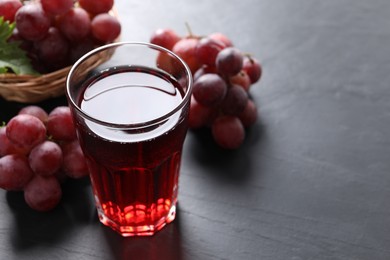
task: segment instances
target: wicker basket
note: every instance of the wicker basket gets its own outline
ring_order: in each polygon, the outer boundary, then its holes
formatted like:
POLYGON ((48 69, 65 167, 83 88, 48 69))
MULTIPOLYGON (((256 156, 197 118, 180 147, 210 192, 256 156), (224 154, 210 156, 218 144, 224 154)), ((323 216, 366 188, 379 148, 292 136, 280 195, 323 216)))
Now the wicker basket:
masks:
MULTIPOLYGON (((26 103, 36 103, 48 99, 58 97, 64 95, 65 91, 66 77, 72 66, 69 66, 62 69, 49 73, 37 76, 29 75, 0 74, 0 94, 5 100, 26 103)), ((97 56, 88 63, 88 68, 84 71, 92 70, 108 59, 110 53, 105 52, 104 55, 97 56)))
MULTIPOLYGON (((22 103, 35 103, 52 98, 58 97, 64 95, 67 75, 72 66, 68 66, 59 70, 49 73, 36 76, 32 75, 19 75, 8 73, 4 74, 0 74, 0 97, 1 97, 8 101, 14 101, 22 103)), ((105 55, 95 56, 97 57, 87 64, 90 66, 85 70, 91 70, 107 60, 107 58, 113 53, 105 53, 105 55)), ((117 11, 114 9, 109 12, 117 18, 117 11)), ((120 37, 119 37, 114 41, 119 41, 120 37)))
POLYGON ((15 101, 23 103, 34 103, 42 101, 46 99, 52 98, 60 96, 64 94, 66 77, 71 67, 67 67, 51 73, 45 74, 38 76, 26 75, 4 74, 0 74, 0 95, 5 99, 9 101, 15 101))

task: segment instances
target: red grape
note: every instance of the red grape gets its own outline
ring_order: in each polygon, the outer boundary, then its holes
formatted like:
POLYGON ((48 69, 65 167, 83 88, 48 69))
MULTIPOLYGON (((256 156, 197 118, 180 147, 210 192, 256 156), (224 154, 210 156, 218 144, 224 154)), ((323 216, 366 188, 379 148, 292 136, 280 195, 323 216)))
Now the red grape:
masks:
POLYGON ((85 54, 90 51, 95 47, 95 45, 94 41, 90 38, 87 38, 78 43, 74 46, 71 46, 70 53, 70 59, 71 63, 74 63, 75 62, 85 54))
POLYGON ((198 103, 194 97, 192 95, 191 99, 190 108, 188 123, 189 128, 198 128, 206 126, 211 120, 212 112, 213 112, 212 108, 204 106, 198 103))
POLYGON ((92 0, 79 0, 79 2, 80 6, 90 13, 93 14, 107 13, 108 12, 112 9, 114 2, 114 0, 98 0, 100 1, 92 0))
POLYGON ((216 65, 218 72, 226 76, 233 76, 240 72, 242 68, 243 64, 243 56, 241 52, 237 49, 233 47, 228 47, 219 52, 216 59, 216 65))
POLYGON ((175 53, 185 61, 189 67, 192 73, 195 73, 196 70, 200 68, 200 64, 197 59, 195 54, 197 43, 198 45, 199 40, 196 38, 183 38, 176 43, 172 49, 173 52, 175 53))
POLYGON ((4 156, 8 154, 26 154, 30 151, 20 148, 11 142, 8 138, 6 134, 6 126, 2 127, 0 127, 0 157, 4 156))
POLYGON ((0 3, 0 17, 3 16, 5 21, 13 22, 15 18, 15 15, 18 9, 22 7, 22 2, 18 0, 1 0, 0 3))
POLYGON ((251 86, 251 80, 249 76, 246 72, 245 70, 241 70, 239 73, 231 77, 230 78, 229 80, 231 84, 235 84, 241 86, 244 90, 248 92, 251 86))
POLYGON ((169 29, 157 29, 152 35, 150 39, 150 41, 153 45, 154 44, 161 46, 170 50, 172 50, 173 46, 181 39, 173 30, 169 29))
POLYGON ((91 27, 92 35, 97 39, 101 41, 106 43, 114 41, 120 34, 121 30, 121 26, 117 18, 116 18, 112 16, 107 13, 102 13, 94 17, 91 23, 91 27))
POLYGON ((229 115, 233 115, 237 116, 238 115, 245 109, 248 99, 248 95, 246 91, 241 87, 237 85, 233 85, 229 87, 225 97, 223 101, 222 100, 221 108, 224 114, 229 115))
POLYGON ((205 74, 211 73, 215 73, 216 75, 216 70, 215 66, 210 66, 204 65, 198 69, 194 74, 193 76, 193 80, 195 81, 201 76, 205 74))
POLYGON ((227 86, 225 82, 218 74, 205 74, 201 76, 194 82, 193 89, 193 94, 195 99, 201 104, 205 106, 214 106, 222 101, 227 91, 227 86))
POLYGON ((216 32, 211 34, 207 37, 213 38, 212 39, 220 41, 224 43, 225 47, 232 47, 233 45, 231 41, 227 36, 222 33, 218 32, 216 32))
POLYGON ((218 54, 221 50, 225 48, 225 47, 224 43, 209 37, 205 37, 201 39, 197 45, 195 53, 196 57, 201 64, 205 64, 209 66, 215 66, 216 58, 218 54))
POLYGON ((46 139, 46 130, 45 126, 40 119, 34 116, 25 114, 15 116, 8 122, 6 132, 7 136, 11 142, 18 146, 22 148, 29 149, 42 142, 46 139))
POLYGON ((41 120, 44 124, 46 124, 48 116, 47 112, 42 108, 38 106, 34 105, 31 105, 24 107, 20 110, 18 114, 28 114, 36 117, 41 120))
POLYGON ((31 151, 29 155, 29 162, 30 166, 34 173, 44 176, 48 176, 53 175, 59 170, 62 165, 63 160, 61 147, 57 143, 50 141, 46 141, 34 147, 31 151))
POLYGON ((54 16, 54 15, 58 15, 63 14, 70 10, 73 6, 73 0, 40 0, 43 10, 47 13, 54 16))
POLYGON ((249 99, 246 106, 244 110, 239 116, 239 118, 244 126, 247 127, 249 127, 254 124, 257 120, 258 114, 257 109, 255 103, 251 100, 249 99))
POLYGON ((16 28, 17 28, 19 32, 22 37, 28 40, 35 41, 44 38, 50 27, 51 23, 50 18, 46 15, 41 6, 37 3, 30 3, 26 4, 19 8, 15 15, 16 28))
POLYGON ((88 175, 88 171, 85 158, 80 146, 79 142, 76 139, 75 141, 68 143, 64 144, 63 147, 63 169, 66 175, 72 178, 80 178, 84 177, 88 175))
POLYGON ((51 135, 54 140, 70 141, 76 139, 76 133, 74 124, 70 109, 66 106, 58 106, 52 110, 49 114, 47 122, 47 130, 49 135, 51 135))
POLYGON ((236 149, 241 146, 245 138, 245 130, 241 122, 237 117, 231 116, 220 116, 213 122, 211 130, 212 130, 212 135, 216 143, 220 146, 225 149, 236 149))
MULTIPOLYGON (((150 42, 170 49, 173 44, 172 51, 184 60, 190 68, 193 75, 193 89, 188 124, 190 128, 211 127, 211 132, 216 143, 224 149, 236 149, 242 144, 245 138, 245 128, 254 124, 258 118, 256 104, 249 98, 249 91, 253 83, 259 80, 261 73, 261 67, 258 61, 250 56, 241 52, 238 48, 233 47, 232 41, 223 33, 217 32, 201 37, 194 36, 190 32, 188 37, 180 38, 172 29, 158 29, 151 35, 150 42)), ((158 55, 156 62, 158 67, 170 72, 175 70, 169 55, 158 55)))
POLYGON ((48 64, 52 66, 59 63, 63 62, 67 56, 69 48, 68 44, 66 40, 62 35, 57 28, 51 27, 46 35, 43 39, 38 41, 35 43, 37 54, 39 58, 43 63, 48 64))
POLYGON ((156 59, 156 64, 158 68, 163 69, 163 70, 172 74, 174 74, 175 70, 174 62, 175 64, 175 62, 172 56, 168 54, 161 52, 159 52, 156 59))
MULTIPOLYGON (((65 37, 71 41, 80 41, 84 38, 87 37, 90 32, 91 22, 90 18, 88 14, 85 10, 81 8, 76 7, 71 9, 67 12, 59 17, 58 21, 58 25, 60 30, 65 36, 65 37)), ((98 1, 94 1, 95 3, 100 2, 98 1)))
POLYGON ((47 177, 43 177, 37 174, 26 186, 24 189, 24 197, 27 204, 33 209, 39 211, 47 211, 51 210, 57 206, 60 201, 62 196, 62 192, 60 184, 57 178, 53 176, 47 177))
POLYGON ((258 60, 254 58, 246 56, 245 55, 243 62, 243 70, 245 70, 249 76, 252 84, 256 83, 260 78, 262 73, 262 69, 260 64, 258 60))
POLYGON ((18 191, 23 189, 33 176, 33 173, 29 166, 28 161, 26 157, 22 155, 10 154, 11 155, 6 155, 0 158, 0 188, 10 191, 18 191))
POLYGON ((10 151, 12 146, 12 144, 9 140, 6 134, 6 127, 4 126, 5 127, 0 127, 0 159, 3 155, 4 156, 11 153, 10 151))

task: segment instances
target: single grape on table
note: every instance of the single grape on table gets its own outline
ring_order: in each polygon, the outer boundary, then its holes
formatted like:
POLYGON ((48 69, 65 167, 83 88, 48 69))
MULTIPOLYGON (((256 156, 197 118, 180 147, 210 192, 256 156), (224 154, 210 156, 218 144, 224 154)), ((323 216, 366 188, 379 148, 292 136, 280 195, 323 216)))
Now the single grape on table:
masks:
MULTIPOLYGON (((251 55, 243 52, 233 45, 231 39, 221 32, 216 32, 203 36, 196 36, 189 30, 189 35, 181 37, 174 30, 167 28, 163 29, 159 28, 150 37, 150 42, 170 49, 184 60, 192 71, 194 81, 189 118, 189 128, 194 129, 206 127, 210 128, 213 139, 219 146, 225 149, 238 149, 243 143, 245 139, 245 129, 254 125, 258 118, 258 111, 255 103, 251 98, 250 91, 253 85, 261 79, 262 67, 259 61, 251 55)), ((168 62, 159 57, 156 62, 166 65, 168 62)))

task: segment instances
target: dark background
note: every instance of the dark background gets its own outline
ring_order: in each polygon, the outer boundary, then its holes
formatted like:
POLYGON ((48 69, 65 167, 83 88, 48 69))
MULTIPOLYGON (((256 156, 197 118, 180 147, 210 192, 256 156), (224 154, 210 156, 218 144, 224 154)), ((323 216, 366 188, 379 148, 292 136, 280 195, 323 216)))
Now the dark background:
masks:
MULTIPOLYGON (((251 93, 259 109, 259 121, 248 131, 244 145, 236 151, 224 151, 215 146, 208 131, 190 131, 186 140, 180 181, 178 215, 176 220, 151 238, 122 238, 98 222, 88 181, 75 181, 64 184, 64 197, 60 206, 50 213, 38 213, 29 209, 24 202, 22 194, 0 191, 0 259, 181 259, 352 260, 386 260, 390 259, 390 69, 390 0, 302 0, 180 1, 150 1, 116 0, 117 9, 123 26, 122 39, 132 41, 148 41, 152 32, 158 28, 171 28, 182 35, 186 34, 185 21, 190 24, 194 33, 204 35, 217 31, 227 34, 239 49, 253 54, 263 64, 264 72, 261 81, 252 87, 251 93)), ((0 120, 7 120, 17 112, 21 105, 0 101, 0 120)), ((47 109, 64 102, 63 97, 43 104, 47 109)))

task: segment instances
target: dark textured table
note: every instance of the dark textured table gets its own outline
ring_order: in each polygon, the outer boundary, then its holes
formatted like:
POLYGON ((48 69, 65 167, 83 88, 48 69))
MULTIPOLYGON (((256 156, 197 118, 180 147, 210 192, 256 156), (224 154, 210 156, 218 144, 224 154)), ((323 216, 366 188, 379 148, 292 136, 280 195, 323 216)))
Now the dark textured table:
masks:
MULTIPOLYGON (((117 0, 116 4, 123 26, 122 40, 147 41, 154 30, 160 27, 169 27, 182 34, 186 33, 185 22, 189 23, 195 33, 204 34, 219 31, 226 33, 240 49, 250 52, 260 60, 264 67, 263 79, 250 90, 259 109, 260 121, 248 131, 244 145, 237 151, 225 152, 214 145, 207 131, 189 132, 185 145, 180 181, 179 200, 177 219, 151 238, 122 238, 98 222, 88 181, 67 182, 64 186, 64 197, 60 206, 50 213, 37 213, 26 207, 21 194, 0 191, 0 259, 179 259, 354 260, 390 260, 390 10, 390 1, 386 0, 301 0, 291 1, 287 0, 197 1, 143 1, 117 0)), ((22 105, 1 101, 1 120, 8 120, 22 105)), ((43 104, 47 109, 65 101, 61 98, 43 104)))

